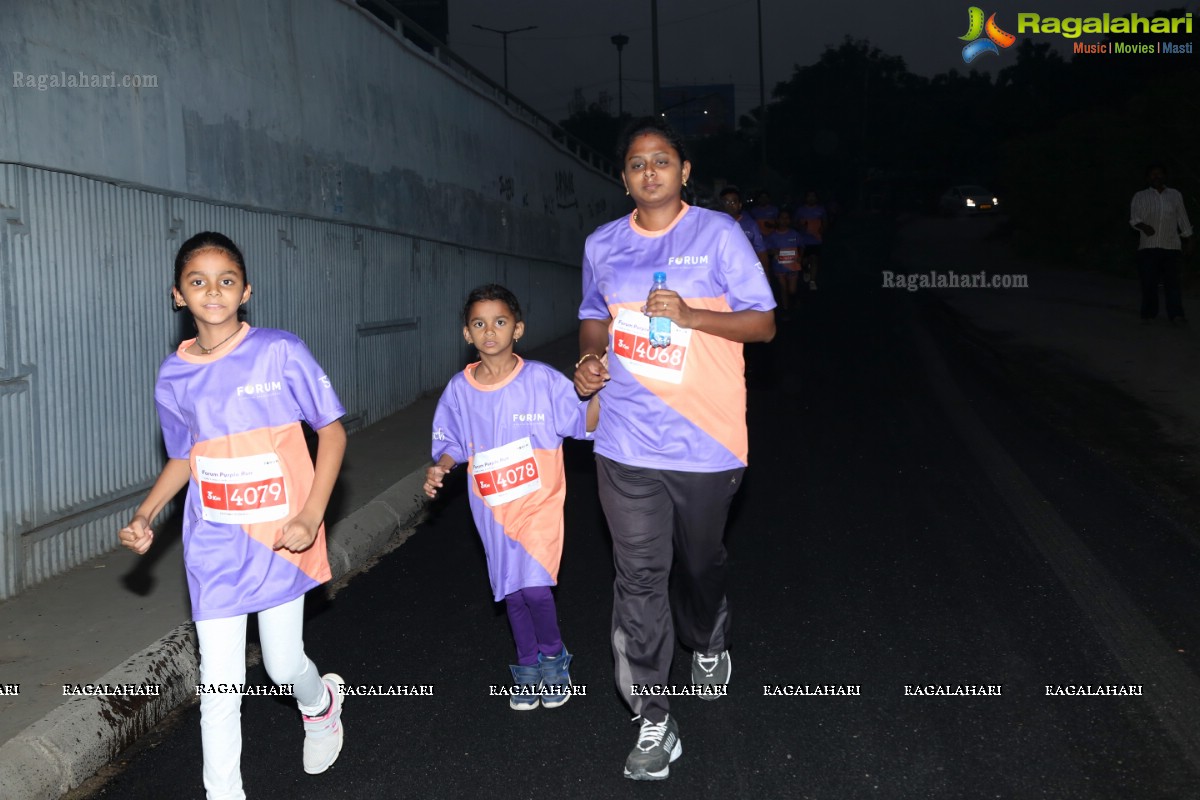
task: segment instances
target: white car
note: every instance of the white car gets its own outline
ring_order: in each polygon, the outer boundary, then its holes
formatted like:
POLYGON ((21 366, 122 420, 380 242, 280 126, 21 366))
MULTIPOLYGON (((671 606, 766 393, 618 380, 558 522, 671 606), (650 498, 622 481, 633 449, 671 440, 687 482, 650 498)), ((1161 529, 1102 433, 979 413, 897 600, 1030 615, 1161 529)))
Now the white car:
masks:
POLYGON ((950 215, 967 215, 981 213, 994 213, 998 211, 999 201, 998 197, 986 189, 977 185, 959 185, 951 187, 940 199, 939 204, 942 213, 950 215))

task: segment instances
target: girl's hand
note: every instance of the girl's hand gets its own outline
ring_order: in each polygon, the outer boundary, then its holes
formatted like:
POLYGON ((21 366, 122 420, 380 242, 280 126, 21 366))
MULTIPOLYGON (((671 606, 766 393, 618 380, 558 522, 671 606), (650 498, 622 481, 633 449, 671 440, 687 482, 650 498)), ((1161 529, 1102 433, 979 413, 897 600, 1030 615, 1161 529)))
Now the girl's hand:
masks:
POLYGON ((154 535, 145 516, 138 515, 125 527, 119 531, 119 539, 122 545, 140 555, 144 554, 152 544, 154 535))
POLYGON ((693 311, 675 291, 668 289, 656 289, 649 294, 646 304, 643 308, 643 312, 649 317, 667 317, 681 328, 689 329, 694 328, 693 319, 693 311))
POLYGON ((426 475, 426 479, 423 488, 428 497, 435 498, 437 494, 437 490, 442 488, 444 476, 449 473, 450 469, 438 464, 434 464, 427 468, 426 475))
POLYGON ((298 516, 285 523, 280 530, 273 545, 274 550, 285 549, 294 553, 302 552, 310 548, 315 541, 320 523, 314 524, 298 516))

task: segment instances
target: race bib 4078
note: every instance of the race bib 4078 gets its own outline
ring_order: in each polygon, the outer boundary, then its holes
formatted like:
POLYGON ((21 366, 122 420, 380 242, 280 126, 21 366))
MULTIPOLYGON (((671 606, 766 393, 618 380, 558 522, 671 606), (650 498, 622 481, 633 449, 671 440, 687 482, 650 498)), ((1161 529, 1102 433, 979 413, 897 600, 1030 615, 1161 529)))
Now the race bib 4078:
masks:
POLYGON ((472 463, 472 474, 480 495, 490 507, 502 505, 541 489, 540 477, 530 438, 524 437, 511 443, 475 454, 472 463))

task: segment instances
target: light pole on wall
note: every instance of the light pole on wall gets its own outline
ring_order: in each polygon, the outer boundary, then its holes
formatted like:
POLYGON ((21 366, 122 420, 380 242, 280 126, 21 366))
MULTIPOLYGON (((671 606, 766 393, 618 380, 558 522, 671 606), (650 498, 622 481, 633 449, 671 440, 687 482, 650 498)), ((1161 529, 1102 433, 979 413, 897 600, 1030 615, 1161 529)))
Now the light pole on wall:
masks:
POLYGON ((473 23, 473 27, 490 32, 501 34, 503 42, 504 80, 503 84, 506 94, 508 91, 508 70, 507 39, 510 34, 532 30, 539 26, 529 26, 516 29, 504 30, 499 30, 473 23))
POLYGON ((618 119, 623 118, 623 79, 622 52, 623 48, 629 41, 629 37, 622 34, 612 35, 610 40, 616 47, 618 54, 618 119))

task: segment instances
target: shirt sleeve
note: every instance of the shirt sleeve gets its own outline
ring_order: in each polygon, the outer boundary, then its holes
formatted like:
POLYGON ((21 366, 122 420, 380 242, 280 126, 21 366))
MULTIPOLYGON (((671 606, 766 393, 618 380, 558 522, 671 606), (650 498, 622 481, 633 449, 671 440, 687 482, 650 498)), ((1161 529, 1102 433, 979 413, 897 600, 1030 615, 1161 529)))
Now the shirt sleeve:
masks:
POLYGON ((287 356, 284 366, 284 374, 290 393, 297 404, 304 420, 315 430, 325 427, 345 415, 345 411, 328 377, 302 341, 296 337, 288 341, 287 356))
POLYGON ((721 278, 730 308, 734 311, 750 310, 765 311, 774 309, 776 304, 768 281, 754 249, 735 223, 733 230, 737 232, 738 236, 725 235, 719 249, 721 278))
POLYGON ((592 440, 593 434, 586 431, 586 414, 588 401, 580 401, 576 393, 572 382, 555 370, 549 369, 550 388, 556 433, 559 437, 592 440))
POLYGON ((582 269, 582 299, 578 315, 579 320, 591 319, 604 320, 610 319, 611 313, 597 284, 596 269, 593 261, 592 244, 590 240, 585 245, 582 269))
POLYGON ((1177 192, 1176 197, 1179 209, 1178 214, 1179 235, 1184 238, 1192 237, 1193 231, 1186 209, 1186 205, 1182 194, 1177 192))
POLYGON ((463 424, 463 416, 459 404, 460 400, 452 382, 443 393, 439 400, 434 414, 432 434, 432 458, 435 463, 444 455, 448 455, 457 464, 462 464, 469 460, 463 443, 467 434, 463 424))
POLYGON ((155 387, 155 402, 158 412, 165 447, 168 457, 172 459, 189 459, 193 442, 191 432, 186 420, 178 405, 172 386, 160 377, 155 387))
POLYGON ((1134 195, 1131 202, 1130 215, 1130 219, 1129 223, 1131 227, 1135 228, 1144 221, 1140 202, 1139 201, 1141 194, 1140 192, 1134 195))

